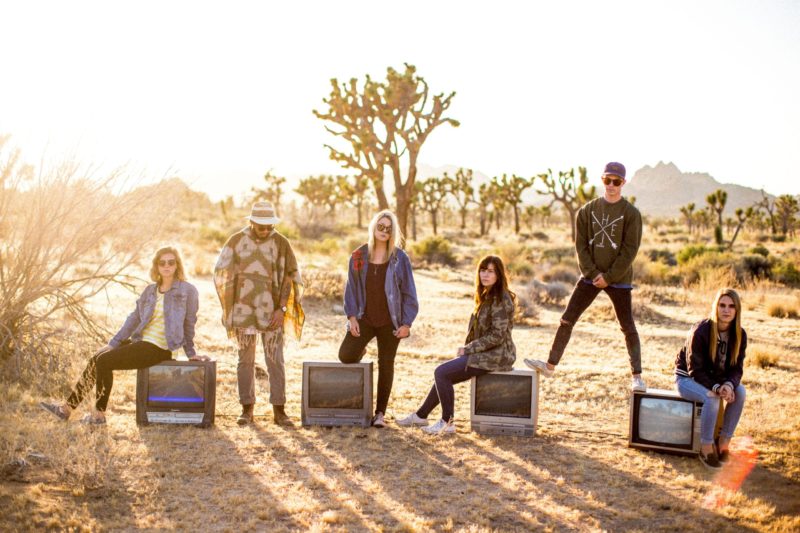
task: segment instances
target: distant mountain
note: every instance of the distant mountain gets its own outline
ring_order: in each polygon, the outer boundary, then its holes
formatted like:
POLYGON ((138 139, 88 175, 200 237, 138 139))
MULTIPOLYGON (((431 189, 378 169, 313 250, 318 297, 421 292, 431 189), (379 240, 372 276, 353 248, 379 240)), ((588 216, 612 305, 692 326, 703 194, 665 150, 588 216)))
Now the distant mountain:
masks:
POLYGON ((680 217, 680 208, 694 201, 698 210, 706 206, 706 196, 718 189, 726 190, 728 197, 725 212, 726 216, 732 216, 736 208, 746 208, 761 200, 762 195, 759 189, 732 184, 722 184, 706 173, 684 173, 673 163, 659 162, 655 167, 645 166, 636 171, 623 190, 624 196, 635 196, 637 206, 643 214, 653 216, 680 217))

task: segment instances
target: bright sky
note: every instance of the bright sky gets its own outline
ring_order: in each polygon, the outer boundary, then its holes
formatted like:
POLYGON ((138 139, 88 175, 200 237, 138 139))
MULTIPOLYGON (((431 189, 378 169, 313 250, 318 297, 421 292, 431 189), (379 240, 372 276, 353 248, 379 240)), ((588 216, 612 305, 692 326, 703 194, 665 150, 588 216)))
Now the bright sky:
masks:
POLYGON ((322 2, 57 1, 11 0, 0 7, 0 47, 3 75, 0 84, 0 133, 9 133, 28 161, 74 153, 81 162, 112 166, 126 163, 153 176, 178 175, 215 198, 240 193, 260 184, 267 169, 292 177, 341 172, 322 145, 333 140, 312 112, 330 92, 329 78, 384 77, 386 67, 413 63, 435 92, 458 92, 448 115, 461 121, 461 128, 441 127, 431 135, 421 151, 422 164, 467 166, 486 174, 516 173, 524 176, 582 165, 598 176, 606 160, 621 160, 632 172, 643 165, 672 160, 682 171, 708 172, 719 181, 766 188, 772 194, 800 192, 800 1, 529 2, 371 1, 322 2))

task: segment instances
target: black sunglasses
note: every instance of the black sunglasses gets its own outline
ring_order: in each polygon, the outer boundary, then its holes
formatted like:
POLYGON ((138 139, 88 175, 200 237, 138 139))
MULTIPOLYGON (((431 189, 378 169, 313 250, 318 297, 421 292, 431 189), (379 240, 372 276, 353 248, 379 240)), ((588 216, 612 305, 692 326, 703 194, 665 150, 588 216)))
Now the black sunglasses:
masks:
POLYGON ((621 185, 623 182, 623 180, 619 178, 612 178, 604 177, 602 180, 605 185, 609 185, 613 184, 613 186, 617 187, 621 185))
POLYGON ((162 267, 169 266, 175 266, 176 264, 176 260, 174 259, 170 259, 166 260, 160 260, 158 261, 158 265, 162 267))

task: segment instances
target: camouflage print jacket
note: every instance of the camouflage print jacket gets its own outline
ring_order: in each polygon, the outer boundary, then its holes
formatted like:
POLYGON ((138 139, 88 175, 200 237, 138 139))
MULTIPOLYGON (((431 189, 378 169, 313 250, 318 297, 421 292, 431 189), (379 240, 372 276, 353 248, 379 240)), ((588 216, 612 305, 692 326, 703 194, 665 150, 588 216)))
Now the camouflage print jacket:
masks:
POLYGON ((505 293, 500 301, 494 299, 484 302, 470 319, 469 330, 465 344, 464 354, 469 357, 467 366, 492 371, 508 371, 512 369, 516 358, 516 351, 512 336, 514 309, 514 302, 509 294, 505 293))

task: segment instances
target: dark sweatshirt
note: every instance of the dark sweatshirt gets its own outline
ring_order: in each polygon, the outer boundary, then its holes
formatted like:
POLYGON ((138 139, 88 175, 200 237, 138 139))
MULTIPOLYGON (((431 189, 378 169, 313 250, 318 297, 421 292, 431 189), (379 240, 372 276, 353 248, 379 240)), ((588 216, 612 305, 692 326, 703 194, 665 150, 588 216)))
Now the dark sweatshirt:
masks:
POLYGON ((641 242, 642 228, 642 221, 640 213, 633 205, 623 198, 612 204, 601 197, 590 201, 579 209, 576 220, 576 250, 581 273, 584 278, 590 280, 602 273, 606 282, 610 285, 621 287, 631 287, 633 276, 632 264, 637 254, 641 242))

